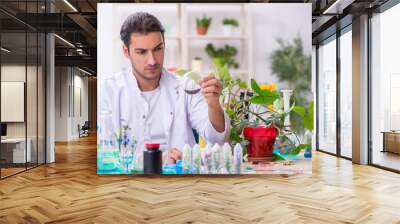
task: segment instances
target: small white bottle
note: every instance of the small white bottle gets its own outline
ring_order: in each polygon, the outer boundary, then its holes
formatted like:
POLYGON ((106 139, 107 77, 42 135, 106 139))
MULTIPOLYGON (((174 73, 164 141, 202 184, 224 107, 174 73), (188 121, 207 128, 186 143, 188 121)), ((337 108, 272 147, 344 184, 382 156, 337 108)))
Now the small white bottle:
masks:
POLYGON ((222 164, 222 151, 220 145, 217 143, 213 146, 212 151, 212 155, 213 173, 217 174, 221 172, 222 164))
POLYGON ((210 174, 212 173, 212 152, 211 148, 208 143, 202 153, 202 158, 204 166, 204 168, 203 173, 210 174))
POLYGON ((192 151, 191 147, 187 144, 185 144, 182 151, 182 163, 183 173, 186 174, 190 174, 192 166, 192 151))
POLYGON ((203 70, 203 62, 201 58, 197 57, 196 57, 192 60, 191 69, 192 71, 198 73, 198 74, 202 74, 203 70))
POLYGON ((233 151, 234 155, 234 173, 239 174, 241 173, 241 168, 243 161, 243 150, 240 144, 238 142, 235 146, 233 151))
POLYGON ((193 157, 192 164, 192 173, 195 174, 200 174, 201 170, 201 153, 200 148, 198 144, 197 144, 193 147, 192 152, 192 159, 193 157))
POLYGON ((231 147, 228 143, 225 143, 222 148, 223 160, 223 164, 224 172, 230 174, 232 172, 233 164, 232 148, 231 147))

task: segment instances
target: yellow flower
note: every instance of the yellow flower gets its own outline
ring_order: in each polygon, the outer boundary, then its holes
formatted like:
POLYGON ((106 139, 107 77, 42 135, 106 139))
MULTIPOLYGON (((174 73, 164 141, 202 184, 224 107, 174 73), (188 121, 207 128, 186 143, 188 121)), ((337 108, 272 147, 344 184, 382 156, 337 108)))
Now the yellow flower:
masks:
POLYGON ((276 89, 276 84, 275 83, 271 83, 270 85, 270 89, 271 91, 275 91, 276 89))
POLYGON ((263 84, 258 86, 261 88, 259 89, 263 90, 267 90, 269 87, 269 85, 263 84))
POLYGON ((259 86, 261 90, 275 91, 276 89, 276 84, 274 83, 270 83, 272 84, 263 84, 259 86))
POLYGON ((274 112, 274 108, 272 104, 268 105, 267 106, 268 110, 272 112, 273 110, 274 112))

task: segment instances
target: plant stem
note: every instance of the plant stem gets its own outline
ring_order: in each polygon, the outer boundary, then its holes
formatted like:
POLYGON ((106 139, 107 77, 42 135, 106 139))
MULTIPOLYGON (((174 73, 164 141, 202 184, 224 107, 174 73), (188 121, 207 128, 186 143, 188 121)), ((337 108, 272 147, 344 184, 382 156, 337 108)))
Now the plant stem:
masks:
POLYGON ((245 109, 245 111, 250 113, 254 115, 265 123, 268 122, 258 114, 250 110, 245 109))
POLYGON ((301 144, 301 143, 296 133, 292 131, 292 132, 296 138, 299 144, 301 144))

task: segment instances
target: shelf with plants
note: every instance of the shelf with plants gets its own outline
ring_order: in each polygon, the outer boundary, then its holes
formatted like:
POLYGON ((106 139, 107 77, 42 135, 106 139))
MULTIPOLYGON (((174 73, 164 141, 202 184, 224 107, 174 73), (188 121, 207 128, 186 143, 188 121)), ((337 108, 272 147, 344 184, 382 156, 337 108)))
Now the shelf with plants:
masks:
MULTIPOLYGON (((208 73, 213 71, 214 67, 215 56, 222 56, 220 55, 213 55, 207 52, 207 45, 212 44, 216 50, 223 48, 227 45, 236 49, 236 54, 229 57, 239 65, 237 66, 229 65, 233 75, 241 75, 242 78, 247 79, 252 72, 251 59, 251 42, 249 22, 249 15, 247 15, 247 9, 245 4, 181 4, 180 7, 181 18, 182 18, 180 25, 181 29, 182 63, 182 67, 186 69, 193 69, 192 65, 194 60, 199 58, 203 62, 201 73, 208 73), (226 26, 231 27, 230 31, 226 31, 226 26), (203 26, 200 33, 198 26, 203 26)), ((222 53, 223 58, 226 54, 222 53)))

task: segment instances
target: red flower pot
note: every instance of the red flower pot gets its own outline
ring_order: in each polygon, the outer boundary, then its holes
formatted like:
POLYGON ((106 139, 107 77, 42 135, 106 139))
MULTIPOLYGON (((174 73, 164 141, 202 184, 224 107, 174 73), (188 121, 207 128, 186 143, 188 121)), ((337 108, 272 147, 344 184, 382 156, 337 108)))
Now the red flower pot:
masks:
POLYGON ((251 162, 260 162, 273 160, 272 159, 274 142, 278 134, 278 130, 273 127, 258 127, 252 128, 248 127, 243 130, 244 137, 250 142, 247 146, 248 160, 251 162))
POLYGON ((208 28, 204 27, 197 27, 197 31, 198 35, 206 35, 206 34, 208 30, 208 28))

